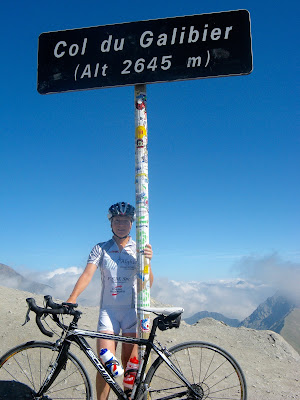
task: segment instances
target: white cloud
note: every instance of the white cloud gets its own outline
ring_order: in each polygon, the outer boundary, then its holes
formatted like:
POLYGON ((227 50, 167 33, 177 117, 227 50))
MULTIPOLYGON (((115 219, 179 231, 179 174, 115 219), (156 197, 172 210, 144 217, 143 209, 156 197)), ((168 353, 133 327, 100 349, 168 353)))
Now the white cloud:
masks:
MULTIPOLYGON (((167 279, 169 278, 155 278, 151 292, 151 296, 155 299, 164 304, 177 306, 181 306, 185 309, 184 318, 200 311, 208 311, 221 313, 228 317, 240 319, 241 320, 250 315, 259 304, 269 296, 274 294, 273 288, 264 284, 240 279, 228 280, 219 280, 208 282, 190 281, 192 282, 183 282, 167 279)), ((73 267, 65 269, 60 268, 47 274, 35 276, 35 280, 50 286, 48 293, 58 299, 67 300, 68 297, 82 272, 82 268, 73 267)), ((99 304, 101 283, 100 272, 97 270, 92 280, 86 289, 80 296, 78 300, 81 304, 94 306, 99 304)))
MULTIPOLYGON (((75 266, 67 268, 59 268, 46 274, 42 273, 38 275, 35 274, 34 280, 42 283, 49 286, 49 289, 47 289, 47 293, 59 300, 66 301, 71 293, 78 279, 83 271, 83 268, 73 267, 75 266)), ((81 304, 95 306, 99 305, 100 297, 100 292, 101 282, 99 270, 97 270, 94 275, 90 283, 84 292, 80 296, 77 301, 81 304)))
POLYGON ((300 264, 295 262, 285 261, 276 253, 262 257, 257 257, 253 256, 243 257, 239 262, 234 265, 239 274, 247 279, 255 279, 261 281, 267 285, 272 286, 275 290, 283 293, 293 301, 296 303, 300 304, 300 292, 299 288, 300 284, 300 264))
MULTIPOLYGON (((205 282, 197 281, 183 282, 172 280, 165 277, 156 277, 151 291, 151 297, 165 304, 184 307, 185 311, 184 318, 201 311, 219 312, 228 317, 241 320, 249 316, 257 307, 261 303, 278 290, 292 295, 299 300, 300 268, 299 264, 283 261, 275 254, 263 257, 245 257, 235 264, 235 271, 243 278, 205 282)), ((83 269, 78 267, 58 268, 46 274, 34 275, 34 280, 51 286, 48 293, 59 299, 66 301, 83 269)), ((91 282, 87 288, 77 300, 82 304, 95 306, 99 304, 101 283, 99 270, 97 270, 91 282)), ((29 279, 33 279, 32 273, 29 279)))
POLYGON ((151 292, 151 296, 163 303, 178 306, 182 306, 185 310, 184 317, 187 317, 197 312, 202 311, 219 312, 230 318, 244 319, 252 313, 258 305, 268 297, 274 294, 274 288, 258 282, 249 282, 241 279, 227 280, 219 280, 208 282, 177 282, 165 278, 155 280, 151 292))
POLYGON ((75 267, 70 267, 66 269, 64 268, 59 268, 52 271, 45 275, 45 279, 50 279, 57 275, 71 274, 78 275, 82 273, 84 269, 77 267, 73 266, 75 267))

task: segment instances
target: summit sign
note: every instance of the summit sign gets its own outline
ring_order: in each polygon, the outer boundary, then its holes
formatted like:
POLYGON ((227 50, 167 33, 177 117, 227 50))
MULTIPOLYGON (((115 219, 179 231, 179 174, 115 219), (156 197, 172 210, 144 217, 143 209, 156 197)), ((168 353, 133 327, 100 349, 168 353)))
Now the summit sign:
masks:
POLYGON ((248 11, 243 10, 143 21, 61 31, 40 34, 38 46, 38 91, 42 94, 110 87, 193 79, 249 74, 252 70, 252 61, 250 16, 248 11))

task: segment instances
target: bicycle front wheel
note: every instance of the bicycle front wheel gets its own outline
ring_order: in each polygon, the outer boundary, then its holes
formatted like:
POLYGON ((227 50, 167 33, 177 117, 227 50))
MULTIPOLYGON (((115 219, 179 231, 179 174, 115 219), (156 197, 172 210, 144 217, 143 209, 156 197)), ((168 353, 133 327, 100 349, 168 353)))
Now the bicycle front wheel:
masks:
POLYGON ((49 376, 49 374, 59 354, 59 350, 54 343, 31 341, 16 347, 7 352, 0 360, 0 398, 4 400, 23 400, 27 399, 52 400, 60 399, 81 400, 89 400, 91 397, 91 385, 87 374, 83 366, 72 353, 68 353, 68 358, 66 364, 58 376, 48 390, 44 393, 42 397, 36 397, 42 385, 49 376))
POLYGON ((160 399, 168 399, 209 400, 225 399, 230 400, 246 400, 247 396, 245 379, 241 368, 231 355, 219 347, 205 342, 187 342, 174 346, 169 350, 170 354, 169 358, 189 383, 193 389, 193 391, 175 374, 161 358, 156 359, 150 368, 146 377, 146 383, 148 384, 150 397, 155 400, 160 399))

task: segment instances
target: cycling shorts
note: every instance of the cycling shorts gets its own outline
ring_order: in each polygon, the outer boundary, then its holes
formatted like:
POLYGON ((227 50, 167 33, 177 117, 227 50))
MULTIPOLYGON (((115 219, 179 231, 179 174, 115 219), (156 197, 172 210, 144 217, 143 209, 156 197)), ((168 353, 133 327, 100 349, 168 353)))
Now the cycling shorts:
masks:
POLYGON ((118 309, 111 308, 101 309, 99 316, 98 326, 97 330, 100 332, 112 332, 116 335, 119 335, 122 329, 122 334, 131 333, 136 333, 137 323, 137 312, 135 308, 123 308, 116 308, 118 309))

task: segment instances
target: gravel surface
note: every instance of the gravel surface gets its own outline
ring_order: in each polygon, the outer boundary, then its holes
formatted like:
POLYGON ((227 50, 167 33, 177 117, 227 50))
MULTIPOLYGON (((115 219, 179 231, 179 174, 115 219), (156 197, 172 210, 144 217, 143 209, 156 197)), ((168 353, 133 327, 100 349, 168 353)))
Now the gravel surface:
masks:
MULTIPOLYGON (((169 347, 182 342, 198 340, 212 343, 225 349, 238 361, 246 377, 248 390, 248 400, 283 400, 300 399, 300 355, 277 333, 270 331, 261 331, 245 328, 233 328, 212 319, 206 318, 191 326, 182 321, 180 328, 158 333, 158 340, 169 347)), ((53 340, 41 334, 36 325, 34 319, 34 314, 31 314, 31 321, 22 327, 27 309, 25 298, 33 296, 41 307, 44 301, 42 296, 5 287, 0 287, 0 323, 0 355, 4 354, 9 349, 17 345, 30 340, 53 340)), ((92 330, 96 328, 99 308, 95 307, 79 307, 83 314, 79 324, 80 328, 92 330)), ((94 381, 95 373, 83 356, 78 357, 83 361, 90 375, 92 383, 94 381)), ((75 348, 73 352, 78 355, 79 351, 75 348)), ((95 347, 93 339, 90 346, 95 347)))

